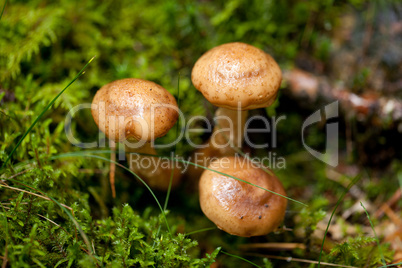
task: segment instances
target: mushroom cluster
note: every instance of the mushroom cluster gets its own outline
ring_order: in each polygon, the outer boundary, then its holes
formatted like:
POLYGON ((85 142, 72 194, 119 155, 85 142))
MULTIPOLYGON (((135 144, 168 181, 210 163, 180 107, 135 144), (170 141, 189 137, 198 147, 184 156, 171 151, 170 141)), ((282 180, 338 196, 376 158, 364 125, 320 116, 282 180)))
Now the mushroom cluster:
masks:
MULTIPOLYGON (((213 104, 219 107, 215 115, 215 126, 211 137, 200 153, 205 157, 201 164, 205 166, 209 165, 207 170, 192 168, 187 176, 198 179, 201 175, 199 183, 200 206, 205 215, 221 229, 231 234, 245 237, 264 235, 276 229, 284 218, 287 202, 285 191, 281 183, 272 171, 268 172, 248 159, 239 157, 236 153, 242 145, 248 110, 266 107, 274 103, 282 78, 281 70, 273 58, 262 50, 247 44, 237 42, 222 45, 209 50, 197 61, 192 71, 192 81, 195 87, 213 104), (208 157, 222 157, 210 162, 208 157)), ((152 156, 142 156, 149 164, 145 166, 133 165, 133 153, 156 155, 156 151, 150 143, 157 138, 165 135, 178 119, 178 109, 176 101, 172 95, 160 85, 141 79, 129 78, 112 82, 99 89, 93 100, 92 115, 99 128, 113 142, 124 142, 131 169, 141 177, 152 188, 162 190, 168 189, 171 177, 173 165, 156 166, 152 156)), ((171 186, 177 186, 181 176, 181 170, 175 169, 171 186)))

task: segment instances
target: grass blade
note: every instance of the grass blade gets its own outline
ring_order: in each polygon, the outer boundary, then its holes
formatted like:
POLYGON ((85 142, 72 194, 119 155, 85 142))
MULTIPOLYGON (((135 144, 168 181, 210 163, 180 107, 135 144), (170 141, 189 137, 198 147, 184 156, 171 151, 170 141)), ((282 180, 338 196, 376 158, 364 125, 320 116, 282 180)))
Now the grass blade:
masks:
POLYGON ((402 265, 402 262, 397 262, 399 263, 395 263, 391 264, 378 267, 379 268, 393 267, 394 266, 402 265))
POLYGON ((71 157, 75 156, 84 157, 88 157, 103 160, 109 162, 111 162, 133 174, 149 191, 155 200, 163 216, 169 233, 171 233, 170 230, 165 213, 159 201, 156 196, 153 192, 151 188, 147 185, 145 181, 144 181, 135 173, 128 168, 119 163, 115 161, 113 161, 109 158, 102 157, 102 156, 87 154, 81 152, 78 154, 72 154, 74 153, 68 154, 61 154, 57 156, 51 157, 52 160, 57 159, 71 157))
POLYGON ((2 11, 0 15, 0 21, 2 17, 6 6, 7 5, 7 1, 9 0, 5 0, 5 2, 3 6, 2 11))
POLYGON ((6 178, 7 181, 10 181, 19 184, 23 185, 23 186, 34 190, 38 192, 44 196, 48 198, 59 206, 68 216, 72 221, 77 228, 86 245, 88 249, 88 251, 91 257, 99 264, 97 259, 93 252, 88 238, 82 229, 81 225, 79 224, 69 210, 55 199, 49 196, 45 193, 39 190, 34 187, 16 180, 10 178, 6 178))
POLYGON ((255 184, 248 182, 244 180, 225 173, 211 169, 207 167, 188 161, 180 159, 175 158, 176 160, 177 161, 188 164, 198 167, 220 174, 224 176, 229 177, 234 179, 245 183, 269 192, 284 198, 299 204, 307 207, 307 205, 301 202, 296 200, 280 194, 270 190, 264 188, 255 184))
POLYGON ((361 205, 366 213, 368 219, 371 225, 372 231, 373 229, 374 234, 377 244, 378 247, 381 255, 381 259, 384 266, 386 265, 386 261, 385 260, 384 255, 380 246, 380 242, 377 235, 375 230, 374 227, 374 226, 371 220, 368 212, 362 202, 360 202, 361 205))
MULTIPOLYGON (((173 163, 173 168, 171 172, 171 175, 168 189, 164 205, 164 210, 166 210, 170 196, 172 182, 175 170, 176 165, 174 164, 173 163)), ((179 73, 177 84, 178 82, 177 95, 177 104, 180 111, 180 75, 179 73)), ((176 129, 176 134, 175 132, 176 140, 179 134, 179 122, 177 122, 176 129)), ((174 154, 172 155, 176 156, 176 151, 177 143, 175 143, 174 148, 174 154)))
POLYGON ((10 153, 5 161, 2 165, 0 169, 3 169, 6 165, 22 142, 25 138, 30 132, 36 124, 42 117, 45 113, 54 103, 67 88, 77 80, 80 76, 84 74, 84 71, 86 67, 90 64, 95 57, 94 55, 87 63, 66 87, 50 102, 35 120, 33 123, 24 134, 17 144, 10 153))
POLYGON ((224 254, 232 257, 237 258, 246 262, 256 267, 262 268, 262 267, 248 260, 236 255, 228 253, 224 251, 219 251, 224 254))
MULTIPOLYGON (((188 164, 214 172, 220 174, 224 176, 229 177, 253 186, 277 195, 282 197, 288 200, 299 204, 307 207, 308 205, 296 200, 283 195, 279 194, 275 192, 264 188, 255 184, 248 182, 244 180, 225 173, 211 169, 207 167, 188 161, 175 157, 154 155, 141 153, 133 153, 131 154, 136 154, 144 156, 154 157, 158 157, 162 158, 163 157, 167 158, 183 163, 188 164)), ((81 156, 86 152, 88 151, 83 151, 79 152, 76 152, 57 155, 60 157, 66 157, 81 156)), ((90 151, 94 153, 101 152, 106 152, 110 153, 112 151, 108 151, 102 150, 103 151, 98 151, 94 150, 96 151, 90 151)), ((50 159, 57 159, 54 157, 50 159)))
POLYGON ((359 175, 360 176, 356 176, 348 186, 342 194, 340 198, 339 198, 333 211, 331 215, 326 229, 324 235, 322 243, 318 261, 318 268, 320 267, 322 254, 325 240, 326 236, 328 232, 329 227, 336 210, 340 203, 343 199, 347 192, 349 192, 350 188, 360 180, 361 176, 359 175))
POLYGON ((218 228, 216 227, 208 227, 210 228, 206 228, 194 231, 187 233, 184 234, 187 236, 198 233, 206 231, 214 230, 218 228))
MULTIPOLYGON (((167 192, 163 209, 165 212, 167 209, 167 207, 170 196, 173 178, 176 166, 174 162, 173 163, 173 167, 171 171, 171 174, 168 188, 167 192)), ((180 75, 179 73, 178 79, 177 100, 178 98, 177 103, 178 107, 180 108, 180 75)), ((176 125, 176 139, 177 139, 179 128, 179 121, 176 125)), ((176 151, 177 143, 175 143, 174 146, 174 151, 173 149, 174 154, 172 155, 176 155, 176 151)), ((161 229, 159 225, 159 227, 157 232, 157 236, 159 236, 159 233, 161 229)), ((155 242, 154 240, 154 244, 155 246, 155 242)))

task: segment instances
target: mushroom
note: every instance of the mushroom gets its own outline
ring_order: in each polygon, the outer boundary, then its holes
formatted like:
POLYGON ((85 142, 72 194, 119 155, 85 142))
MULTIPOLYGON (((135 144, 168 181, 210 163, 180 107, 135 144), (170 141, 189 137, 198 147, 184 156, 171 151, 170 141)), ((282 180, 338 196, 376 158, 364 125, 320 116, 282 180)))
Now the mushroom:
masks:
MULTIPOLYGON (((207 147, 198 151, 207 157, 211 155, 219 156, 234 155, 237 148, 241 148, 244 136, 244 126, 247 118, 248 110, 266 107, 270 106, 275 100, 282 80, 282 73, 280 68, 273 58, 262 50, 253 46, 244 43, 237 42, 220 45, 210 50, 200 57, 193 68, 191 78, 196 89, 200 91, 209 102, 219 107, 216 112, 215 117, 216 124, 207 147), (231 129, 229 133, 223 129, 231 129), (229 143, 232 146, 223 146, 229 143)), ((192 168, 190 177, 198 177, 202 170, 200 169, 194 173, 194 168, 192 168)))
POLYGON ((230 234, 245 237, 265 235, 275 230, 283 220, 287 204, 286 193, 281 183, 273 173, 271 174, 258 167, 256 163, 245 158, 228 156, 216 159, 210 163, 209 168, 235 177, 282 195, 282 196, 277 195, 257 187, 210 170, 205 170, 202 175, 199 183, 200 203, 201 208, 204 214, 221 229, 230 234))
MULTIPOLYGON (((172 162, 167 165, 159 165, 155 157, 145 156, 139 157, 138 155, 129 153, 140 153, 153 155, 157 154, 151 143, 154 139, 165 135, 176 122, 178 118, 178 108, 175 98, 165 89, 161 86, 153 82, 140 79, 130 78, 115 81, 105 85, 98 90, 93 100, 92 113, 94 119, 100 130, 110 139, 115 142, 124 142, 130 165, 130 169, 146 181, 149 186, 161 190, 166 190, 169 185, 171 174, 172 162), (134 162, 135 158, 140 162, 134 162)), ((181 171, 175 168, 175 173, 173 177, 172 186, 178 185, 181 171)))

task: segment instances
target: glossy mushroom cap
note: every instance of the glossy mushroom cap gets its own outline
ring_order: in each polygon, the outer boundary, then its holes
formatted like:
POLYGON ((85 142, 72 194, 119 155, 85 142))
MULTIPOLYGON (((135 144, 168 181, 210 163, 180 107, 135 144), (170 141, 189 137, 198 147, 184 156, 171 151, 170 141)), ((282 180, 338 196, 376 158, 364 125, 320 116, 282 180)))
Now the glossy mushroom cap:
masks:
POLYGON ((100 130, 106 134, 111 139, 115 141, 134 140, 139 140, 150 141, 165 135, 176 122, 178 118, 178 112, 176 100, 168 91, 161 86, 153 82, 139 79, 129 78, 112 82, 104 86, 98 90, 93 100, 92 113, 94 119, 100 130))
MULTIPOLYGON (((207 217, 217 225, 217 227, 233 235, 247 237, 265 235, 276 229, 282 221, 284 217, 287 203, 287 199, 259 188, 209 170, 205 170, 201 177, 199 184, 200 198, 201 209, 207 217)), ((236 157, 224 157, 211 162, 209 168, 238 178, 285 196, 287 196, 281 183, 272 172, 272 175, 257 167, 248 160, 244 158, 236 157)))
POLYGON ((248 110, 270 106, 275 100, 282 78, 282 73, 278 65, 272 57, 260 49, 244 43, 236 42, 234 43, 229 43, 218 46, 208 51, 198 59, 192 71, 192 80, 193 84, 205 97, 208 101, 217 106, 232 109, 238 109, 238 103, 241 102, 241 110, 248 110))

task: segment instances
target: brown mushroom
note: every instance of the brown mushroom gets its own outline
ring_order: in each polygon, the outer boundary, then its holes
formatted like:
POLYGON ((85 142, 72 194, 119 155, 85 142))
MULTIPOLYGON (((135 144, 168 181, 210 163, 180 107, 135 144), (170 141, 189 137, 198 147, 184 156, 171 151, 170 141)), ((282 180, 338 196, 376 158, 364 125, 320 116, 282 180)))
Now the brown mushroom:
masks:
MULTIPOLYGON (((210 50, 200 57, 196 63, 192 71, 192 82, 196 89, 200 91, 209 102, 219 107, 215 115, 216 126, 208 143, 209 146, 199 151, 207 156, 212 155, 218 156, 234 155, 237 148, 241 148, 244 135, 244 126, 247 118, 248 110, 270 106, 275 101, 282 78, 282 73, 280 68, 273 58, 262 50, 250 45, 244 43, 236 42, 221 45, 210 50), (222 129, 230 129, 232 124, 233 131, 225 131, 222 129), (224 146, 229 142, 230 146, 224 146)), ((199 177, 202 169, 191 168, 189 177, 199 177)))
POLYGON ((282 195, 280 196, 257 187, 237 180, 209 170, 205 170, 202 175, 199 183, 200 203, 201 208, 205 215, 221 229, 233 235, 247 237, 265 235, 275 230, 283 220, 287 204, 287 199, 281 196, 286 196, 285 191, 281 183, 273 173, 270 174, 257 166, 257 164, 245 158, 237 157, 222 157, 211 162, 209 168, 235 177, 282 195))
MULTIPOLYGON (((150 142, 157 138, 165 135, 176 122, 178 118, 178 109, 176 101, 172 95, 165 89, 161 86, 153 82, 140 79, 129 78, 115 81, 104 86, 98 90, 93 100, 92 114, 95 121, 101 131, 105 133, 108 138, 116 142, 124 142, 127 153, 141 153, 155 155, 157 154, 150 142)), ((147 166, 141 166, 131 160, 138 158, 138 155, 128 154, 128 160, 130 164, 130 168, 138 175, 146 181, 149 186, 155 189, 166 190, 169 184, 172 164, 169 165, 157 166, 157 162, 154 157, 142 156, 140 162, 147 162, 147 166)), ((172 186, 175 186, 179 182, 180 172, 177 168, 173 178, 172 186)))

